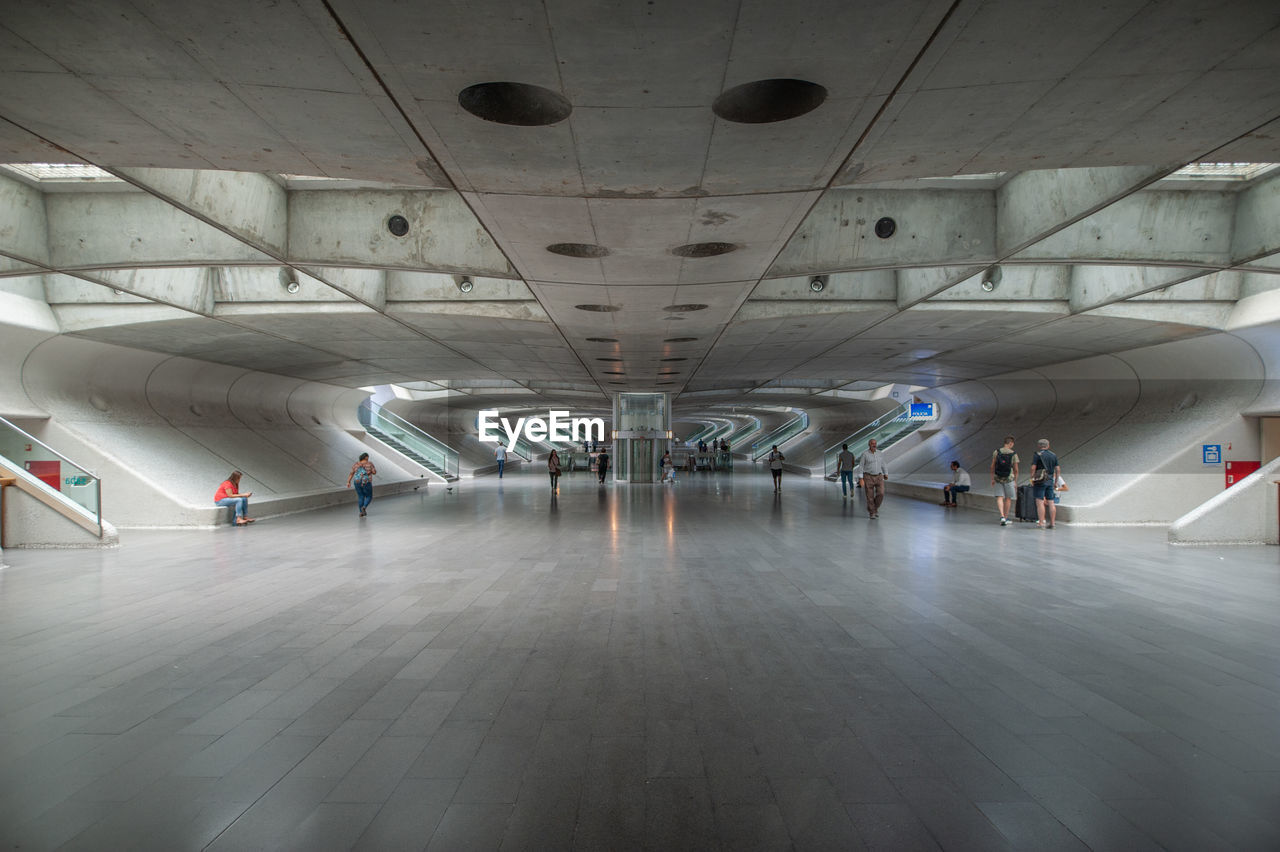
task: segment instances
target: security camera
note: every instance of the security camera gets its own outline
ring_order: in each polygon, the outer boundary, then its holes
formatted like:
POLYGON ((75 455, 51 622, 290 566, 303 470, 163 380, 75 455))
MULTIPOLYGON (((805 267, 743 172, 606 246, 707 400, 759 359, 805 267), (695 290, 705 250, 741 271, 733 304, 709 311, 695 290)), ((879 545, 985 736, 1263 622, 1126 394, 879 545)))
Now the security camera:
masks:
POLYGON ((981 289, 985 292, 991 292, 995 290, 1001 281, 1002 273, 1000 266, 993 266, 984 273, 981 280, 981 289))
POLYGON ((817 293, 821 292, 825 289, 826 283, 825 277, 818 276, 811 279, 809 283, 809 288, 812 292, 817 293))
POLYGON ((474 282, 469 278, 463 278, 457 285, 461 293, 470 293, 474 288, 474 282))

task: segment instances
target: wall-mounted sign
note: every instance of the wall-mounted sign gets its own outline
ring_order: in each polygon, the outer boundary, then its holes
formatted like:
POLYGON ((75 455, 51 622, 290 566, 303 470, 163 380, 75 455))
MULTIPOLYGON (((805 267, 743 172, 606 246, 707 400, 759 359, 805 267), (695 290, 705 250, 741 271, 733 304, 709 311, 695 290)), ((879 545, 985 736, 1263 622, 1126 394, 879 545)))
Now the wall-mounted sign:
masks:
POLYGON ((935 404, 930 402, 911 402, 909 410, 909 418, 915 420, 933 420, 936 416, 935 404))
POLYGON ((1207 444, 1202 446, 1203 463, 1207 465, 1219 465, 1222 461, 1222 452, 1220 444, 1207 444))

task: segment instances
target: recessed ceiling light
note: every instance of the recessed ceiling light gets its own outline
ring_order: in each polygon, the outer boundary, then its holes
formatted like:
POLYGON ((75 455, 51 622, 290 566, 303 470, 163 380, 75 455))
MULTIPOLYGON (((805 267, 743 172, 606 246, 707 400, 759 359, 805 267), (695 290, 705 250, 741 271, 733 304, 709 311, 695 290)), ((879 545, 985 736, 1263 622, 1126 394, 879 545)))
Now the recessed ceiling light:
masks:
POLYGON ((557 243, 546 246, 548 252, 562 256, 576 258, 602 258, 610 254, 610 250, 603 246, 593 244, 573 243, 557 243))
POLYGON ((386 224, 389 232, 396 237, 404 237, 409 231, 409 225, 408 220, 402 215, 396 214, 389 217, 386 224))
POLYGON ((618 306, 612 305, 584 304, 574 305, 575 309, 591 312, 616 312, 622 309, 618 306))
POLYGON ((707 304, 695 303, 668 305, 661 310, 674 313, 694 312, 707 309, 709 307, 707 304))
POLYGON ((874 231, 877 237, 884 239, 892 237, 896 232, 896 224, 895 220, 889 217, 882 217, 874 224, 874 231))
POLYGON ((464 294, 472 292, 474 288, 474 282, 469 278, 463 277, 458 283, 458 289, 464 294))
POLYGON ((624 359, 615 357, 598 357, 595 359, 599 361, 610 362, 620 362, 624 359))
POLYGON ((585 339, 587 342, 604 343, 616 343, 620 342, 618 339, 605 337, 589 337, 585 339))
POLYGON ((458 96, 458 102, 466 111, 486 121, 517 126, 544 126, 554 124, 567 118, 572 113, 572 106, 564 96, 552 90, 536 85, 514 82, 495 81, 476 84, 463 89, 458 96))
POLYGON ((699 339, 695 337, 673 337, 664 339, 664 342, 669 343, 673 343, 694 342, 699 339))
POLYGON ((611 371, 607 370, 602 372, 603 374, 610 375, 625 375, 625 371, 611 371))
POLYGON ((665 357, 660 359, 663 362, 675 362, 689 360, 685 357, 665 357))
POLYGON ((789 78, 773 78, 744 83, 725 91, 713 101, 712 111, 720 118, 737 123, 771 123, 795 118, 814 110, 824 102, 828 91, 821 85, 804 80, 789 78))

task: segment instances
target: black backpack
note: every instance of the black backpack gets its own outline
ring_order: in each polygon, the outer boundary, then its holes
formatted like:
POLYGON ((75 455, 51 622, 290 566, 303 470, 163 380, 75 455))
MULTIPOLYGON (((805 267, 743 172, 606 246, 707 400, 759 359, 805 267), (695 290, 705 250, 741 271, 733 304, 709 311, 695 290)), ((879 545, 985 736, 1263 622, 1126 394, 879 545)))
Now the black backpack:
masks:
POLYGON ((1014 454, 1011 452, 1007 453, 997 450, 994 467, 994 476, 999 480, 1003 480, 1007 479, 1011 476, 1013 467, 1013 458, 1014 454))

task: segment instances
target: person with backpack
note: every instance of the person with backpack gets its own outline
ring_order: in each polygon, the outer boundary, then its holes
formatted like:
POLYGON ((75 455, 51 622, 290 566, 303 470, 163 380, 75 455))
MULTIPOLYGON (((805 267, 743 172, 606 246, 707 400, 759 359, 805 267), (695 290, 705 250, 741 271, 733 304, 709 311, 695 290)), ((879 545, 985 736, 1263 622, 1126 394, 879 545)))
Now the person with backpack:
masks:
POLYGON ((347 486, 350 487, 354 483, 360 517, 365 517, 373 496, 372 477, 377 473, 376 468, 369 459, 369 453, 362 453, 357 461, 352 467, 348 479, 347 486))
POLYGON ((605 484, 610 459, 607 448, 600 450, 596 457, 599 482, 601 485, 605 484))
POLYGON ((1005 436, 1003 446, 993 452, 990 466, 991 480, 1000 517, 1000 525, 1008 526, 1016 504, 1016 486, 1020 462, 1018 455, 1013 450, 1015 438, 1011 436, 1005 436))
POLYGON ((1037 443, 1037 451, 1033 460, 1031 478, 1037 509, 1037 528, 1054 529, 1056 519, 1055 484, 1060 474, 1059 458, 1050 449, 1050 441, 1046 438, 1040 438, 1037 443), (1046 509, 1048 516, 1048 522, 1046 526, 1046 509))

